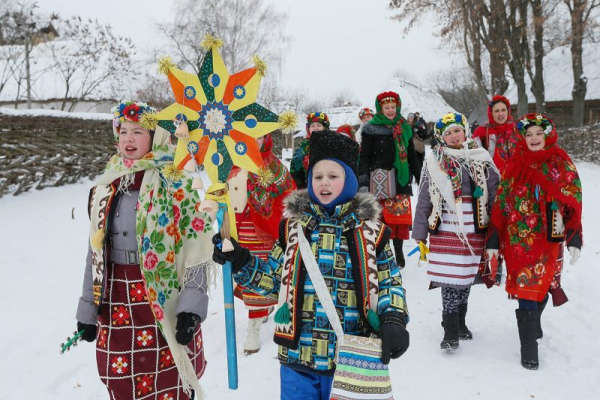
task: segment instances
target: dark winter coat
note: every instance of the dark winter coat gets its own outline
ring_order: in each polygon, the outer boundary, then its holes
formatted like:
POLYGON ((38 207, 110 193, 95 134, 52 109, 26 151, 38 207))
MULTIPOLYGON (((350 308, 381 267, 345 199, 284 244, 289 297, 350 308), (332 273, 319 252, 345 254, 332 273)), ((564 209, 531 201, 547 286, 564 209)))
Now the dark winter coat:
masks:
MULTIPOLYGON (((395 151, 394 139, 392 135, 393 131, 391 127, 371 124, 370 123, 365 125, 362 131, 361 148, 359 168, 359 185, 369 187, 370 173, 376 169, 394 169, 395 151)), ((409 165, 409 171, 410 175, 408 184, 404 186, 397 184, 396 189, 397 193, 412 195, 412 189, 411 184, 413 176, 417 182, 419 182, 422 164, 416 154, 412 140, 410 140, 407 150, 407 158, 409 165)))

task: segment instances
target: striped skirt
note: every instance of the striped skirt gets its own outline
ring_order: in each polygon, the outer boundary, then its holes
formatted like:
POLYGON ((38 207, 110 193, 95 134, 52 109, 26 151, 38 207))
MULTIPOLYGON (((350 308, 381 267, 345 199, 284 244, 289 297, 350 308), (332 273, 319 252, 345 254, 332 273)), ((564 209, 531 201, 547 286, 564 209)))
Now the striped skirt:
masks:
POLYGON ((458 220, 456 215, 449 213, 445 206, 442 212, 441 222, 437 233, 430 235, 430 252, 428 256, 428 274, 433 287, 444 286, 463 288, 473 284, 479 268, 484 248, 485 235, 481 233, 475 233, 474 226, 472 200, 471 196, 462 196, 462 206, 464 230, 470 247, 457 236, 458 220))

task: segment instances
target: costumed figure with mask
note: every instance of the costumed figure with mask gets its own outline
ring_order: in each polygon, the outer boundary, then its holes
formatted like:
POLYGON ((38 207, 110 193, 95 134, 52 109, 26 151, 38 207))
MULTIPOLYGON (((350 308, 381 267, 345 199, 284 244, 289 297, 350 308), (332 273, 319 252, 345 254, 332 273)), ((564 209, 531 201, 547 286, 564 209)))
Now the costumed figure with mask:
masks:
MULTIPOLYGON (((278 235, 279 223, 282 218, 284 207, 284 199, 296 188, 293 180, 287 169, 273 153, 273 140, 270 133, 265 136, 257 139, 265 166, 258 175, 233 166, 228 182, 231 205, 235 213, 239 244, 250 250, 252 254, 266 261, 278 235)), ((234 293, 237 297, 243 300, 248 312, 248 327, 244 344, 244 354, 256 353, 260 348, 260 328, 277 302, 276 299, 259 295, 237 284, 234 293)))

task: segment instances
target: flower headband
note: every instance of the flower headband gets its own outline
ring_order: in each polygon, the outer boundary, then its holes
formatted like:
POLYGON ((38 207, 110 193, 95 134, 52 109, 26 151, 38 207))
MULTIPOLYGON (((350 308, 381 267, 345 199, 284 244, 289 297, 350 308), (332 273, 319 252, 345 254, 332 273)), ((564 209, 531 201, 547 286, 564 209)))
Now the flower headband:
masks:
POLYGON ((455 126, 460 126, 465 132, 465 136, 470 137, 469 132, 467 119, 463 115, 459 113, 452 112, 446 114, 440 119, 436 122, 434 131, 436 138, 441 139, 444 134, 450 127, 455 126))
POLYGON ((532 126, 540 126, 543 130, 546 137, 551 133, 554 128, 552 120, 551 120, 543 114, 535 113, 530 113, 525 115, 521 118, 517 124, 517 128, 522 135, 525 135, 528 128, 532 126))
POLYGON ((118 132, 122 123, 128 121, 139 123, 144 128, 151 131, 155 129, 158 121, 157 121, 155 116, 156 110, 152 107, 145 103, 129 101, 123 101, 112 109, 113 115, 113 132, 116 138, 118 136, 118 132))
POLYGON ((311 112, 307 117, 307 126, 308 126, 313 122, 317 122, 322 124, 325 128, 329 128, 330 122, 328 117, 326 113, 320 112, 311 112))

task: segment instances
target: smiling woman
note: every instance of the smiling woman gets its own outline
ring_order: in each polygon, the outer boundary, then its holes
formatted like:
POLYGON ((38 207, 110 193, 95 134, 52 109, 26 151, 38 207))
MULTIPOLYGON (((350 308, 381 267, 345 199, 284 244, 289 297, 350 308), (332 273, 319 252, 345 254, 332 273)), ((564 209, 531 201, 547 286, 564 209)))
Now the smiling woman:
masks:
POLYGON ((198 381, 205 369, 200 321, 204 320, 208 302, 205 265, 208 265, 211 245, 209 232, 210 226, 199 211, 199 198, 190 181, 172 168, 174 147, 171 143, 169 132, 157 126, 154 109, 142 102, 123 102, 114 109, 113 131, 118 151, 110 160, 89 195, 90 235, 83 288, 76 315, 78 331, 83 331, 82 337, 89 342, 96 340, 96 351, 99 377, 107 387, 110 399, 135 398, 159 399, 168 398, 187 399, 200 388, 198 381))

